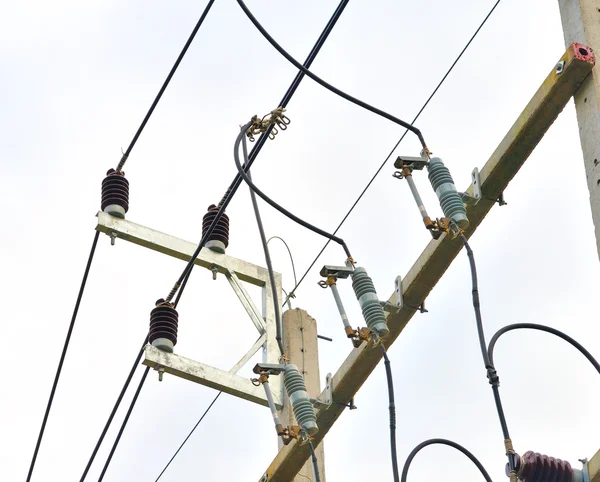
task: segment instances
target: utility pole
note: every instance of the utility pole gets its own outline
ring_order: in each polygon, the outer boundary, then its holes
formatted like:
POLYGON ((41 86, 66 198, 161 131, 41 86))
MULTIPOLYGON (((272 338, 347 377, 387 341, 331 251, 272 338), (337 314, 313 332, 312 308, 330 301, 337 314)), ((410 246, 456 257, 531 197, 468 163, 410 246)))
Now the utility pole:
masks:
MULTIPOLYGON (((600 257, 600 108, 600 67, 596 65, 574 96, 578 122, 580 138, 588 186, 598 252, 600 257)), ((600 53, 600 0, 559 0, 560 11, 565 42, 568 47, 574 41, 591 47, 596 53, 600 53)))
MULTIPOLYGON (((321 394, 318 353, 318 342, 316 321, 305 311, 297 308, 284 312, 283 319, 284 349, 289 362, 296 365, 304 378, 309 396, 315 399, 321 394)), ((310 458, 298 473, 290 482, 303 482, 315 480, 313 466, 310 458)), ((296 425, 291 405, 286 395, 283 404, 283 409, 281 413, 281 420, 284 425, 296 425)), ((315 449, 319 469, 320 481, 325 482, 324 457, 323 441, 315 449)), ((280 439, 280 449, 282 444, 280 439)))

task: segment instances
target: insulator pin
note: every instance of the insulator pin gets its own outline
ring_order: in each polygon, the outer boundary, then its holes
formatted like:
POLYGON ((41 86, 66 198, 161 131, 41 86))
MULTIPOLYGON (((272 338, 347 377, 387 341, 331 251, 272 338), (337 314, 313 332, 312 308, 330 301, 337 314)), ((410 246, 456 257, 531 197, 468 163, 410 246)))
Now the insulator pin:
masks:
POLYGON ((457 224, 459 228, 465 229, 469 226, 469 222, 464 204, 456 189, 455 185, 449 171, 440 158, 435 157, 431 159, 427 165, 429 179, 438 198, 445 217, 457 224))
MULTIPOLYGON (((211 234, 205 245, 208 248, 216 252, 225 253, 225 249, 227 248, 229 241, 229 218, 224 212, 211 234)), ((202 230, 203 236, 205 235, 219 211, 219 207, 213 204, 208 207, 208 212, 203 216, 202 230)))
POLYGON ((307 392, 304 380, 300 374, 296 365, 288 364, 284 370, 284 385, 290 400, 297 423, 310 435, 315 435, 318 431, 314 409, 307 392))
POLYGON ((546 482, 550 481, 557 482, 574 482, 574 471, 568 462, 531 451, 527 451, 520 459, 519 466, 517 475, 520 482, 546 482))
POLYGON ((101 207, 102 211, 113 216, 121 218, 125 218, 125 214, 129 208, 129 182, 125 177, 123 172, 118 172, 111 168, 102 182, 101 195, 101 207))
POLYGON ((368 275, 364 267, 357 267, 352 274, 352 286, 361 307, 364 319, 368 327, 374 332, 382 338, 386 336, 389 332, 387 325, 385 314, 379 300, 372 280, 368 275))
POLYGON ((155 347, 167 352, 172 353, 173 349, 177 342, 178 320, 178 314, 172 304, 160 298, 156 303, 156 307, 151 311, 150 318, 149 341, 155 347))

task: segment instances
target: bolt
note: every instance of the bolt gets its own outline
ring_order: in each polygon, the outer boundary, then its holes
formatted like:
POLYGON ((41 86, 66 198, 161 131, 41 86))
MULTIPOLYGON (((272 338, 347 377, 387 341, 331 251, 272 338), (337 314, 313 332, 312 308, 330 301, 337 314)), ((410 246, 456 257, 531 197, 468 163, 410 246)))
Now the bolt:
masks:
POLYGON ((216 280, 217 278, 218 271, 218 267, 215 265, 214 264, 211 268, 211 269, 213 276, 213 280, 216 280))
POLYGON ((111 239, 111 246, 113 246, 115 245, 115 241, 117 237, 116 233, 112 231, 111 231, 109 235, 111 239))
POLYGON ((556 74, 560 74, 564 71, 564 67, 565 63, 566 62, 562 61, 558 63, 557 62, 556 69, 556 74))
POLYGON ((159 380, 161 383, 163 380, 163 375, 165 371, 164 367, 160 367, 158 370, 159 380))

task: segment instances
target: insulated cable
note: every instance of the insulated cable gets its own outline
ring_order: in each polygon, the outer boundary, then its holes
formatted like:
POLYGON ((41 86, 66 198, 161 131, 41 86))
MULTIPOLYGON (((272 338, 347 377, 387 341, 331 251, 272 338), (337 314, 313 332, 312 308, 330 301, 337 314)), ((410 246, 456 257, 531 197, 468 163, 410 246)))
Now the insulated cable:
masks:
POLYGON ((203 420, 212 407, 223 392, 218 392, 218 393, 202 415, 198 421, 192 429, 168 462, 163 469, 156 479, 155 482, 159 480, 178 454, 188 440, 194 432, 198 426, 203 420))
MULTIPOLYGON (((173 307, 177 307, 190 275, 193 269, 195 260, 209 237, 212 233, 242 181, 241 175, 237 174, 219 204, 219 209, 214 218, 211 224, 207 229, 201 240, 181 275, 174 285, 166 299, 167 301, 171 301, 177 292, 179 291, 173 307)), ((305 61, 305 66, 310 67, 329 35, 346 6, 349 0, 341 0, 341 1, 305 61)), ((259 138, 256 144, 250 153, 248 165, 243 168, 249 169, 266 141, 274 125, 269 125, 267 129, 259 138)), ((304 77, 304 72, 298 72, 283 98, 280 107, 286 107, 304 77)))
POLYGON ((144 384, 150 369, 150 367, 146 367, 137 388, 121 426, 106 461, 99 478, 98 482, 102 481, 114 454, 115 451, 120 441, 121 437, 128 422, 130 416, 137 401, 140 392, 144 384))
POLYGON ((283 56, 298 69, 322 86, 341 97, 359 106, 391 121, 407 129, 417 135, 425 153, 429 152, 421 131, 409 123, 402 120, 388 113, 370 105, 340 90, 322 79, 301 64, 294 58, 282 47, 275 40, 264 28, 253 15, 242 0, 236 0, 249 19, 271 45, 283 56))
POLYGON ((575 340, 561 331, 551 327, 543 325, 530 323, 517 323, 515 324, 507 325, 496 332, 491 339, 488 346, 488 352, 491 363, 493 364, 493 353, 495 345, 500 336, 510 331, 521 329, 529 329, 536 330, 552 334, 568 342, 583 354, 600 374, 600 364, 591 354, 588 350, 575 340))
POLYGON ((138 139, 155 109, 163 94, 170 82, 197 33, 213 4, 215 0, 210 0, 205 8, 183 48, 171 69, 169 73, 142 122, 130 143, 125 153, 123 153, 122 157, 117 167, 116 171, 121 172, 130 154, 138 139))
POLYGON ((487 482, 493 482, 490 476, 479 460, 469 451, 458 443, 444 439, 430 439, 421 443, 413 449, 413 450, 409 455, 405 463, 402 474, 401 482, 406 482, 409 468, 412 461, 418 452, 425 447, 430 445, 439 444, 450 446, 458 450, 468 457, 477 467, 487 482))
POLYGON ((392 374, 390 361, 382 341, 380 347, 384 360, 385 365, 388 389, 389 407, 390 429, 390 443, 392 463, 394 482, 399 482, 400 480, 398 472, 397 449, 396 444, 396 421, 395 400, 392 374))
POLYGON ((318 462, 312 441, 309 440, 308 443, 309 448, 313 465, 315 477, 315 482, 320 482, 320 477, 318 465, 318 462))
POLYGON ((510 473, 516 472, 516 461, 506 420, 499 391, 499 378, 490 358, 486 345, 481 312, 480 305, 476 265, 473 252, 464 234, 461 232, 460 237, 467 252, 469 261, 472 281, 472 297, 480 348, 487 373, 487 377, 492 389, 496 408, 502 431, 504 440, 510 473))
POLYGON ((286 216, 302 226, 341 245, 350 260, 352 258, 349 250, 344 240, 334 235, 328 233, 296 216, 271 199, 258 188, 252 181, 244 170, 239 158, 239 146, 242 139, 245 139, 245 133, 252 123, 251 121, 242 128, 236 139, 234 146, 234 160, 239 174, 248 185, 253 192, 257 194, 266 202, 274 208, 286 216))
POLYGON ((98 439, 96 444, 80 479, 80 482, 84 482, 85 479, 93 463, 99 449, 110 426, 115 415, 126 392, 138 365, 143 355, 145 345, 146 345, 148 338, 146 337, 131 369, 110 414, 99 438, 98 439))
POLYGON ((91 266, 94 257, 100 231, 96 231, 94 237, 92 245, 76 301, 67 333, 53 383, 40 429, 29 469, 28 475, 26 481, 29 482, 32 476, 41 443, 57 387, 68 348, 84 291, 91 266))
MULTIPOLYGON (((278 296, 272 263, 262 220, 257 202, 255 193, 250 186, 250 194, 254 212, 260 236, 271 286, 274 310, 276 329, 276 340, 282 357, 285 353, 282 337, 282 323, 278 296)), ((245 129, 241 131, 244 161, 247 165, 248 158, 245 129)), ((251 180, 251 175, 250 170, 243 175, 251 180)))
MULTIPOLYGON (((501 0, 497 0, 493 6, 452 64, 420 109, 410 124, 413 124, 417 121, 420 116, 441 87, 458 62, 479 33, 499 4, 501 0)), ((340 230, 342 226, 353 211, 382 170, 405 137, 408 131, 407 129, 399 139, 366 185, 333 232, 334 236, 340 230)), ((302 276, 300 280, 290 292, 290 294, 284 303, 289 299, 289 296, 295 295, 295 291, 306 277, 312 268, 316 263, 331 241, 328 240, 320 250, 302 276)))
POLYGON ((294 260, 290 249, 288 245, 284 239, 278 236, 271 236, 267 241, 267 245, 271 240, 276 239, 280 240, 285 246, 288 252, 290 258, 292 269, 294 280, 294 284, 298 283, 297 282, 297 279, 294 260))

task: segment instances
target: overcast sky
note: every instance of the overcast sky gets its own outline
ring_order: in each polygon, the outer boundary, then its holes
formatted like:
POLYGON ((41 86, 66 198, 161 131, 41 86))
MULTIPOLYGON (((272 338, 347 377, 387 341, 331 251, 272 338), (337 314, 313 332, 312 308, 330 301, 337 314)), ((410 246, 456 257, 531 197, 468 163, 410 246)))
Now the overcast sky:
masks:
MULTIPOLYGON (((0 111, 0 202, 6 209, 0 226, 3 306, 3 394, 0 400, 0 480, 15 481, 25 479, 96 224, 101 182, 108 168, 115 167, 206 3, 202 2, 30 0, 6 3, 0 22, 0 44, 2 107, 0 111)), ((256 31, 234 0, 217 1, 124 169, 131 185, 129 220, 194 242, 200 239, 202 217, 208 205, 218 201, 236 173, 231 151, 239 125, 276 107, 296 72, 256 31)), ((503 325, 516 322, 542 323, 564 330, 600 358, 597 306, 600 272, 574 108, 570 103, 505 192, 507 207, 495 207, 471 240, 479 270, 483 317, 488 338, 503 325)), ((185 263, 119 240, 113 248, 102 234, 33 477, 34 482, 78 481, 145 334, 154 300, 167 294, 185 263)), ((502 436, 477 342, 467 256, 462 251, 426 301, 430 313, 415 316, 390 350, 398 409, 398 455, 402 464, 413 446, 430 437, 446 437, 467 446, 482 462, 496 481, 505 478, 502 436)), ((557 3, 540 0, 504 0, 417 124, 433 152, 449 166, 460 191, 469 186, 471 169, 481 167, 565 50, 557 3)), ((490 0, 351 1, 313 66, 315 72, 338 87, 403 119, 411 120, 494 2, 490 0)), ((323 228, 333 230, 403 132, 398 126, 346 102, 306 78, 288 108, 291 127, 265 146, 252 171, 257 184, 294 213, 323 228)), ((495 356, 506 413, 516 451, 534 450, 571 461, 592 456, 600 446, 591 418, 596 415, 600 381, 592 366, 571 346, 544 333, 513 332, 500 339, 495 356)), ((395 276, 406 274, 429 240, 406 184, 392 178, 395 155, 418 155, 419 143, 408 135, 340 232, 360 265, 368 269, 382 299, 392 294, 395 276)), ((257 481, 277 452, 269 409, 223 395, 161 480, 167 481, 257 481)), ((215 395, 213 390, 167 375, 162 383, 151 372, 104 481, 153 481, 215 395)), ((181 303, 178 353, 228 370, 254 341, 254 329, 225 280, 212 281, 211 272, 196 268, 181 303)), ((357 410, 343 414, 325 439, 327 481, 331 482, 375 480, 392 481, 384 365, 380 365, 356 395, 357 410)), ((249 0, 248 5, 269 32, 297 58, 303 60, 337 5, 337 0, 281 2, 249 0)), ((331 295, 318 287, 320 266, 344 262, 344 251, 332 244, 299 289, 294 305, 307 310, 317 320, 319 333, 335 340, 319 343, 321 376, 336 371, 350 350, 331 295)), ((409 474, 410 482, 482 480, 477 470, 462 454, 445 447, 429 447, 416 457, 409 474)), ((231 222, 230 255, 261 265, 265 264, 246 186, 242 186, 228 210, 231 222)), ((281 235, 290 245, 299 274, 303 273, 325 241, 260 203, 267 236, 281 235)), ((272 243, 272 258, 287 290, 294 286, 290 262, 283 245, 272 243)), ((126 407, 122 407, 87 479, 96 481, 126 407)), ((414 176, 431 214, 442 214, 424 173, 414 176)), ((363 324, 349 283, 339 286, 354 325, 363 324)))

